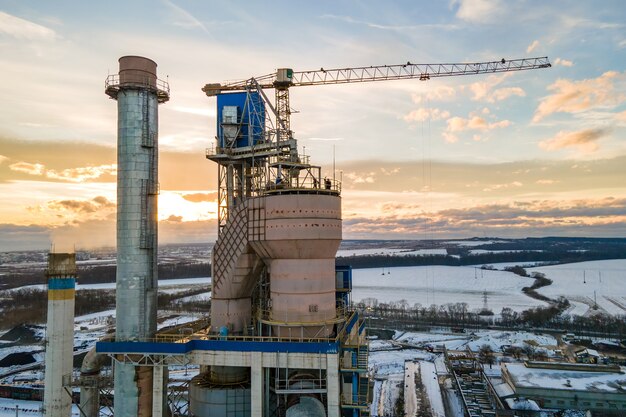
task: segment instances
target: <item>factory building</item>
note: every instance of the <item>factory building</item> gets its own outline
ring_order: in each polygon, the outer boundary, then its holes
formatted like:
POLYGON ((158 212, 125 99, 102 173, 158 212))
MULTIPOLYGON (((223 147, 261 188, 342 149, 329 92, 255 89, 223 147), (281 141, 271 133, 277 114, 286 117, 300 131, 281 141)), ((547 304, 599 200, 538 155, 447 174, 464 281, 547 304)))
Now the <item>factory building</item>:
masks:
POLYGON ((169 87, 156 77, 156 63, 146 58, 130 56, 120 58, 120 73, 107 79, 106 93, 118 101, 117 329, 114 341, 102 341, 97 344, 97 354, 111 356, 115 362, 115 414, 122 416, 166 416, 181 408, 168 402, 168 366, 190 364, 200 365, 200 373, 189 383, 187 416, 326 416, 331 417, 368 415, 370 385, 367 373, 367 347, 364 322, 358 312, 350 309, 351 268, 335 266, 335 256, 342 237, 340 182, 322 176, 321 166, 311 165, 308 156, 299 154, 297 143, 289 131, 272 129, 270 115, 276 111, 261 89, 252 86, 245 92, 217 94, 217 143, 205 155, 218 166, 218 239, 212 252, 211 317, 161 334, 156 331, 157 253, 158 135, 158 104, 169 100, 169 87))
POLYGON ((497 394, 504 400, 511 398, 533 399, 541 408, 550 409, 567 409, 590 410, 594 412, 609 412, 613 415, 624 415, 626 411, 626 397, 623 390, 626 385, 625 368, 614 365, 605 365, 541 362, 528 361, 523 363, 502 363, 502 378, 504 383, 496 387, 497 394))

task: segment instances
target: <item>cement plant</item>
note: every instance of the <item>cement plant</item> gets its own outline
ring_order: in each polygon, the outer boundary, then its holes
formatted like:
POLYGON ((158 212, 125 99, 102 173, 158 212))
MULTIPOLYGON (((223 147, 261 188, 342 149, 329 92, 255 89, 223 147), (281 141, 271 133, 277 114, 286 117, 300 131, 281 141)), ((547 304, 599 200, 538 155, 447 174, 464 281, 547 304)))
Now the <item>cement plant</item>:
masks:
MULTIPOLYGON (((0 367, 0 415, 172 417, 292 417, 425 416, 436 417, 547 416, 626 416, 626 321, 626 296, 621 292, 625 259, 592 258, 593 249, 583 246, 562 249, 568 242, 557 242, 563 253, 590 257, 583 262, 552 266, 544 249, 491 249, 491 245, 514 244, 497 238, 433 242, 424 247, 414 247, 415 242, 342 242, 342 179, 334 168, 327 172, 301 150, 291 128, 290 88, 412 79, 422 83, 436 78, 546 69, 551 66, 547 57, 454 64, 405 64, 301 71, 283 67, 267 75, 222 83, 208 83, 201 89, 216 107, 217 121, 215 143, 207 144, 206 161, 217 165, 218 238, 212 247, 184 249, 187 259, 210 264, 210 275, 159 282, 159 267, 165 257, 177 257, 159 245, 158 221, 159 173, 159 109, 175 93, 157 74, 157 63, 140 55, 119 58, 119 72, 105 79, 105 93, 117 106, 117 245, 111 252, 97 260, 53 249, 46 257, 47 326, 26 323, 2 335, 0 361, 32 349, 32 360, 0 367), (80 268, 105 264, 116 267, 114 308, 75 316, 77 294, 86 290, 107 292, 112 297, 113 283, 81 284, 80 268), (464 257, 501 253, 532 258, 522 262, 460 264, 464 257), (437 267, 415 263, 424 257, 442 257, 437 267), (183 299, 194 301, 194 310, 176 306, 183 299), (161 305, 161 295, 169 295, 167 308, 161 305)), ((623 254, 623 240, 605 241, 604 254, 614 250, 623 254)), ((27 291, 27 285, 5 291, 27 291)), ((3 264, 18 266, 19 260, 7 261, 3 264)))

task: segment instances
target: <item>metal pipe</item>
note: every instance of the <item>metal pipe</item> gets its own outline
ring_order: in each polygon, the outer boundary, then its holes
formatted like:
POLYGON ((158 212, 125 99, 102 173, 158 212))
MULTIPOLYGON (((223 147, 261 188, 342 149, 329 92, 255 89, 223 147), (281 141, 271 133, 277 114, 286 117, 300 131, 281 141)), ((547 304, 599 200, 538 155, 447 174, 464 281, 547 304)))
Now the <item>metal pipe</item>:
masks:
MULTIPOLYGON (((85 356, 83 360, 80 372, 81 372, 80 408, 82 417, 99 417, 99 388, 98 381, 101 369, 107 357, 103 355, 97 355, 95 345, 85 356)), ((104 341, 111 338, 101 339, 104 341)))

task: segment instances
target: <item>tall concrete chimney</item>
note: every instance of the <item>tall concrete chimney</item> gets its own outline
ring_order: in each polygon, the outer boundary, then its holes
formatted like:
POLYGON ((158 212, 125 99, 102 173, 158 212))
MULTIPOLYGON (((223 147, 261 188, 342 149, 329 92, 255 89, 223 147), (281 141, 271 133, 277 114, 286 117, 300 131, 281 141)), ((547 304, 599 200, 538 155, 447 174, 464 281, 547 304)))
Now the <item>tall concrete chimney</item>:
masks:
POLYGON ((71 397, 65 390, 63 386, 63 376, 71 376, 73 368, 73 348, 76 266, 74 253, 48 253, 48 267, 46 273, 48 288, 48 305, 46 334, 44 408, 44 412, 47 417, 71 417, 71 397))
MULTIPOLYGON (((117 262, 116 285, 116 341, 137 341, 153 337, 156 331, 157 303, 157 196, 159 192, 158 175, 158 104, 169 100, 169 85, 157 79, 157 63, 147 58, 136 56, 124 56, 119 59, 119 74, 107 77, 105 93, 118 102, 117 181, 117 262)), ((153 373, 151 367, 137 367, 131 364, 117 363, 115 369, 115 387, 114 414, 121 416, 152 417, 153 397, 153 373)))

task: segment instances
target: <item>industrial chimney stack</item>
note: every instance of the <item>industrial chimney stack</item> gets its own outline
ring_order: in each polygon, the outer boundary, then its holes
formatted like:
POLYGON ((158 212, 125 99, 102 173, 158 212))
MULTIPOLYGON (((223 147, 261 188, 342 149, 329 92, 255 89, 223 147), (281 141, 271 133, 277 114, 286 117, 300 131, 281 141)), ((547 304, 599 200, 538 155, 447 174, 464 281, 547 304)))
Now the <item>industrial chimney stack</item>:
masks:
POLYGON ((73 349, 76 265, 74 253, 49 253, 46 275, 48 288, 48 304, 46 338, 45 367, 44 412, 47 417, 70 417, 72 399, 63 386, 63 378, 71 375, 73 368, 73 349))
MULTIPOLYGON (((157 300, 157 197, 159 192, 158 175, 158 104, 169 100, 169 85, 157 78, 157 64, 149 59, 137 56, 125 56, 119 59, 119 74, 107 77, 105 93, 118 102, 117 183, 117 263, 116 286, 116 342, 140 341, 153 337, 156 331, 157 300)), ((153 405, 153 376, 151 367, 138 367, 131 364, 117 364, 115 368, 115 415, 151 417, 153 405)))

